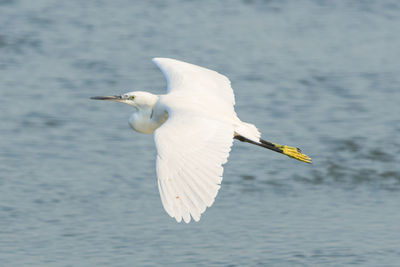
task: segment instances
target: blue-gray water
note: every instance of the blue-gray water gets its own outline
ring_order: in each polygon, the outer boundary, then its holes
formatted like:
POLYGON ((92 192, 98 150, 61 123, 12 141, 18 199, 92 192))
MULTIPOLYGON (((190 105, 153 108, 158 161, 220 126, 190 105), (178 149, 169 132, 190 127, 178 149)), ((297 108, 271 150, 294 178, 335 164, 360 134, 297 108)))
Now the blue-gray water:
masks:
POLYGON ((400 6, 399 1, 177 1, 102 1, 0 0, 0 266, 9 266, 338 266, 350 265, 375 266, 399 266, 400 262, 400 6), (199 223, 178 224, 163 211, 155 178, 155 149, 152 137, 133 132, 126 123, 131 111, 128 105, 90 101, 89 96, 143 90, 163 94, 166 82, 151 60, 155 56, 176 58, 217 70, 230 78, 236 95, 236 109, 242 119, 256 124, 267 140, 301 147, 315 161, 311 166, 260 148, 236 142, 226 165, 222 187, 214 205, 206 211, 199 223))

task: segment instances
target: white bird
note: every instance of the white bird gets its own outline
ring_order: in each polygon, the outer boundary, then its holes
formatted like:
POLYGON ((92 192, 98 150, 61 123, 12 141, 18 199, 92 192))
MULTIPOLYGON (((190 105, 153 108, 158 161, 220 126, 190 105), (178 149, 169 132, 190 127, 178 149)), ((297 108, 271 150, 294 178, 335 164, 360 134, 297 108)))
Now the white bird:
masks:
POLYGON ((234 138, 244 142, 251 143, 286 155, 311 164, 311 158, 301 153, 300 149, 284 145, 280 145, 260 139, 261 134, 253 124, 242 122, 238 117, 234 109, 235 100, 229 79, 215 71, 191 64, 168 58, 154 58, 153 62, 160 68, 168 83, 167 94, 163 95, 157 95, 141 91, 130 92, 119 96, 106 96, 92 97, 92 99, 116 101, 130 105, 135 108, 129 120, 130 126, 137 132, 148 134, 154 133, 154 138, 158 153, 156 166, 158 181, 158 186, 163 206, 167 213, 178 222, 184 221, 189 224, 191 217, 198 222, 202 213, 213 204, 222 182, 223 166, 227 161, 234 138))

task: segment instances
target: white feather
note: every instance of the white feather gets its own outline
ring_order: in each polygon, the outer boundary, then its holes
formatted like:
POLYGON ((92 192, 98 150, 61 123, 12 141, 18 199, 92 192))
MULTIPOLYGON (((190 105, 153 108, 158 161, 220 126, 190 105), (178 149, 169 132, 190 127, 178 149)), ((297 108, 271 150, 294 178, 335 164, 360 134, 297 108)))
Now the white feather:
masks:
POLYGON ((192 117, 188 121, 186 117, 187 112, 174 112, 173 105, 169 105, 169 118, 155 133, 155 140, 158 152, 157 169, 158 179, 162 180, 160 191, 164 190, 164 184, 167 188, 174 187, 173 193, 168 196, 171 200, 162 201, 166 211, 179 222, 182 216, 187 223, 187 211, 196 220, 200 219, 200 215, 205 211, 205 207, 210 207, 213 203, 220 187, 222 171, 221 165, 227 160, 233 140, 234 130, 232 126, 222 122, 213 119, 198 117, 192 117), (215 138, 219 139, 217 143, 211 142, 215 138), (175 210, 173 215, 167 210, 175 210), (170 206, 171 201, 174 203, 170 206))
POLYGON ((161 69, 168 83, 168 94, 160 96, 156 107, 168 111, 168 119, 156 130, 154 135, 158 153, 157 162, 157 174, 159 181, 159 188, 163 205, 168 214, 180 222, 182 218, 188 223, 188 212, 197 222, 206 208, 212 205, 218 193, 222 179, 223 169, 222 165, 227 162, 234 135, 238 132, 254 141, 258 141, 260 134, 255 126, 251 124, 243 123, 237 116, 234 110, 234 95, 228 78, 214 71, 191 64, 172 59, 162 58, 154 58, 153 62, 161 69))
POLYGON ((153 133, 158 153, 157 158, 157 166, 158 186, 162 203, 167 213, 179 222, 183 220, 188 223, 192 218, 196 221, 200 220, 201 214, 214 203, 222 182, 223 164, 227 162, 234 136, 239 134, 255 142, 259 142, 260 134, 254 125, 242 122, 237 116, 234 109, 235 100, 229 79, 215 71, 173 59, 161 58, 154 58, 153 62, 161 69, 168 82, 167 95, 155 95, 147 92, 139 91, 131 92, 118 96, 94 97, 94 99, 115 101, 131 105, 135 108, 129 120, 129 124, 136 131, 147 134, 153 133))

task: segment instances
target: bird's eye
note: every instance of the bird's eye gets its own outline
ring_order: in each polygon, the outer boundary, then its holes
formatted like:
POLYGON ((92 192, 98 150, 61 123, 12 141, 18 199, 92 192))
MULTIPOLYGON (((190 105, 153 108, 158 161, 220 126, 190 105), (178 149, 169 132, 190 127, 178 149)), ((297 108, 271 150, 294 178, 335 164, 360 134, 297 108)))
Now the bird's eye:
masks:
POLYGON ((130 96, 129 98, 132 100, 136 99, 135 98, 135 96, 130 96))

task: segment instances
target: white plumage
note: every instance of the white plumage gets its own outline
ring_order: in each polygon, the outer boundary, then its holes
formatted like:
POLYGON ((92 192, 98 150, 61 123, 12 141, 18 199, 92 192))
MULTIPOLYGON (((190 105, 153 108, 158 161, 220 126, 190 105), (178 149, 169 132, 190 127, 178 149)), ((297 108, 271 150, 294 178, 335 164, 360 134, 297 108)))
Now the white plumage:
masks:
MULTIPOLYGON (((190 221, 190 215, 197 222, 206 208, 212 205, 219 190, 222 179, 223 169, 222 165, 227 161, 234 136, 235 128, 241 124, 234 110, 234 95, 228 78, 214 71, 176 60, 164 58, 156 58, 152 61, 161 69, 168 82, 168 94, 160 97, 160 103, 166 107, 169 117, 167 121, 155 131, 154 137, 158 152, 157 161, 157 172, 159 189, 163 205, 168 214, 173 217, 179 222, 183 219, 186 223, 190 221)), ((255 139, 260 134, 256 131, 255 139)))
POLYGON ((227 161, 234 137, 241 137, 239 140, 256 144, 270 149, 276 145, 260 139, 260 133, 254 125, 242 122, 237 116, 234 107, 235 101, 233 91, 228 78, 214 71, 177 60, 165 58, 154 58, 153 62, 160 68, 168 82, 167 94, 160 96, 141 91, 130 92, 120 96, 94 97, 92 99, 111 100, 128 104, 134 107, 134 111, 129 120, 131 127, 138 132, 150 134, 154 132, 154 138, 157 149, 157 168, 158 186, 163 206, 168 214, 179 222, 183 219, 187 224, 192 218, 197 222, 206 208, 212 206, 222 181, 223 169, 222 165, 227 161), (262 144, 262 140, 270 145, 262 144))

